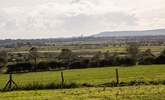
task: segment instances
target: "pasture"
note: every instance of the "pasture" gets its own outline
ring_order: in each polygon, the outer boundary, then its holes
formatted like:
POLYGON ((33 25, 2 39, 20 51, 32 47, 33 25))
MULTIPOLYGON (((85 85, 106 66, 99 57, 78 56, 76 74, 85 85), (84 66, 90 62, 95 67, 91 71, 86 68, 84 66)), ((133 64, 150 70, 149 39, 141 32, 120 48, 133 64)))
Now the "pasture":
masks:
MULTIPOLYGON (((80 69, 64 70, 64 78, 65 82, 85 83, 93 84, 94 85, 101 84, 113 81, 116 81, 115 76, 115 68, 117 67, 103 67, 101 68, 94 68, 80 69)), ((120 82, 126 82, 134 80, 141 80, 145 81, 158 80, 165 80, 165 65, 140 65, 136 66, 132 66, 128 67, 121 66, 123 67, 118 67, 119 71, 119 76, 120 82)), ((13 77, 14 81, 20 86, 24 86, 25 85, 34 83, 47 84, 53 82, 57 83, 61 82, 61 78, 60 73, 62 71, 48 71, 46 72, 34 72, 26 73, 14 74, 13 77)), ((2 89, 7 81, 8 79, 8 75, 6 74, 0 74, 0 89, 2 89)))

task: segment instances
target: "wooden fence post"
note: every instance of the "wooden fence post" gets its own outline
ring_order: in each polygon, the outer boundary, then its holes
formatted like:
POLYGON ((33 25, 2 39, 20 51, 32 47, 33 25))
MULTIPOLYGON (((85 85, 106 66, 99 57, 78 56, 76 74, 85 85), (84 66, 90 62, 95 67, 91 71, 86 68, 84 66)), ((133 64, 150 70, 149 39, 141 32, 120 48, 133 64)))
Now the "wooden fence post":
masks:
POLYGON ((119 83, 119 77, 118 68, 116 68, 116 83, 117 87, 119 83))
POLYGON ((11 89, 12 85, 12 73, 10 73, 9 78, 9 89, 11 89))
POLYGON ((61 88, 63 88, 64 83, 64 79, 63 72, 61 72, 61 80, 62 78, 61 83, 61 88))
POLYGON ((17 84, 13 81, 12 77, 12 73, 10 73, 9 76, 9 81, 8 81, 3 89, 3 91, 7 91, 5 90, 9 91, 7 90, 12 90, 12 84, 15 85, 13 87, 16 86, 14 87, 18 88, 17 84))

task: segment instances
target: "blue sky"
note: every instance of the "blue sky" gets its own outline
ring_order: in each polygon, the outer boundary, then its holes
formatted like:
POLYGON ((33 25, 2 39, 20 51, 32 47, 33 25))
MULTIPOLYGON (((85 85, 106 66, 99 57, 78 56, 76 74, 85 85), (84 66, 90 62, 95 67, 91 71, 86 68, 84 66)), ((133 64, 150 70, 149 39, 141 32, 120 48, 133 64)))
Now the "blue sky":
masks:
POLYGON ((89 35, 97 33, 104 31, 110 31, 133 30, 141 30, 152 29, 165 28, 165 0, 0 0, 0 39, 11 38, 43 38, 64 37, 68 37, 84 35, 89 35))

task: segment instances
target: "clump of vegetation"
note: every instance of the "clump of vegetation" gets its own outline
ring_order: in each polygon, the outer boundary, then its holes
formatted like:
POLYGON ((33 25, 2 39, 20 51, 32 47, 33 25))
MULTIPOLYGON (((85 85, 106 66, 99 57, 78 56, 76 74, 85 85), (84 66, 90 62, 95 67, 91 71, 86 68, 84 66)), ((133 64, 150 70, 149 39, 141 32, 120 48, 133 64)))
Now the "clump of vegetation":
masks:
POLYGON ((59 83, 55 83, 51 82, 53 83, 44 84, 36 82, 34 82, 34 83, 23 86, 19 86, 19 87, 14 89, 19 90, 35 90, 50 89, 62 89, 77 88, 82 86, 80 84, 72 83, 65 83, 63 84, 59 83))

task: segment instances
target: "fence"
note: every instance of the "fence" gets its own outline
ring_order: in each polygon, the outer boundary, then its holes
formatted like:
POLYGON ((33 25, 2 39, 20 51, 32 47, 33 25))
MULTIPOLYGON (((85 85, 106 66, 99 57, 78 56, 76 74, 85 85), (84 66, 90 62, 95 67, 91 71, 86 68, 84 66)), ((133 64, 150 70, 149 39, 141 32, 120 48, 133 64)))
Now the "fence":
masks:
MULTIPOLYGON (((0 89, 6 91, 17 89, 20 89, 21 86, 24 89, 28 89, 24 87, 32 87, 32 86, 35 88, 28 88, 30 89, 46 89, 65 88, 78 87, 79 85, 82 86, 87 86, 100 87, 105 86, 103 87, 112 86, 119 86, 138 85, 142 85, 140 84, 146 85, 151 84, 155 85, 160 84, 165 84, 164 76, 163 78, 162 76, 160 80, 156 75, 159 73, 153 73, 153 71, 148 71, 151 68, 149 67, 143 67, 143 70, 139 69, 141 70, 137 72, 137 69, 135 68, 124 68, 122 67, 118 69, 119 68, 111 68, 107 67, 109 68, 100 68, 80 69, 71 70, 59 71, 36 72, 25 73, 21 74, 10 74, 8 78, 7 74, 1 74, 0 77, 0 89), (146 77, 151 77, 150 80, 147 80, 143 78, 146 77), (146 69, 147 72, 146 73, 144 69, 146 69), (68 83, 72 83, 73 84, 68 84, 68 83), (38 87, 36 88, 34 86, 38 87), (155 80, 154 78, 155 76, 155 80)), ((160 72, 162 70, 156 70, 160 72)), ((162 75, 164 73, 163 71, 162 75)))
MULTIPOLYGON (((10 91, 16 89, 20 88, 19 87, 19 85, 15 82, 13 78, 13 74, 11 72, 9 75, 9 79, 6 84, 2 90, 3 91, 10 91)), ((65 72, 61 71, 61 76, 60 74, 61 78, 61 83, 60 84, 62 89, 64 86, 64 73, 65 72)), ((115 84, 118 85, 119 83, 119 75, 117 67, 115 70, 116 74, 116 80, 115 84)))

